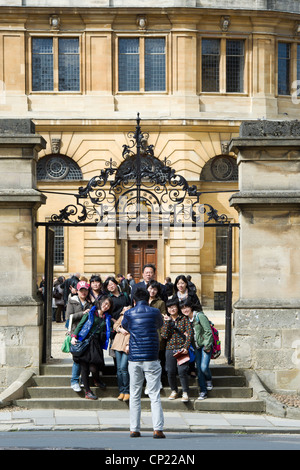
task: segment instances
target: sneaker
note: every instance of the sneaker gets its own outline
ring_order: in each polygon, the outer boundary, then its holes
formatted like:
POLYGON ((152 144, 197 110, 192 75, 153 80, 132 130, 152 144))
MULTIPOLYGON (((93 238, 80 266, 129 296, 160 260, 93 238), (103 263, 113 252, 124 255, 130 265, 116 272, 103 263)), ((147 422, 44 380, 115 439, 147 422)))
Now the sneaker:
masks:
POLYGON ((189 401, 189 397, 187 393, 185 392, 182 393, 182 397, 181 401, 183 402, 187 402, 189 401))
POLYGON ((198 400, 203 400, 207 398, 207 396, 206 392, 201 392, 199 395, 198 400))
POLYGON ((206 384, 207 390, 209 391, 213 389, 213 386, 212 381, 207 381, 206 384))
POLYGON ((169 397, 168 398, 169 400, 173 400, 177 398, 178 397, 178 393, 176 391, 172 391, 169 397))
POLYGON ((149 392, 147 386, 146 386, 144 390, 144 394, 147 395, 149 395, 149 392))
POLYGON ((85 393, 85 398, 87 399, 96 400, 98 399, 97 396, 96 396, 90 391, 85 393))
POLYGON ((81 392, 81 388, 79 384, 77 383, 75 383, 71 385, 71 388, 76 392, 81 392))

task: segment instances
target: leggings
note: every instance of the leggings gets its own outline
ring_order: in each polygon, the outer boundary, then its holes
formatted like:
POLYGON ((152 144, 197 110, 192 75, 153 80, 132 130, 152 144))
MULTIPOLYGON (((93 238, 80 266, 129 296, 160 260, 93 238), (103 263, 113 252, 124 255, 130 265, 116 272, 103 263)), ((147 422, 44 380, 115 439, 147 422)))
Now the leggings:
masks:
POLYGON ((81 376, 84 386, 86 392, 90 391, 89 379, 89 375, 90 371, 92 373, 92 377, 95 382, 99 382, 100 380, 99 371, 99 367, 95 364, 91 363, 87 363, 82 361, 81 363, 80 361, 81 371, 81 376))
POLYGON ((166 367, 168 376, 168 380, 171 391, 175 391, 178 392, 178 389, 176 376, 177 370, 182 388, 182 391, 188 393, 189 391, 189 379, 188 375, 189 367, 189 361, 181 365, 177 365, 177 360, 173 355, 174 351, 172 350, 166 349, 166 367))

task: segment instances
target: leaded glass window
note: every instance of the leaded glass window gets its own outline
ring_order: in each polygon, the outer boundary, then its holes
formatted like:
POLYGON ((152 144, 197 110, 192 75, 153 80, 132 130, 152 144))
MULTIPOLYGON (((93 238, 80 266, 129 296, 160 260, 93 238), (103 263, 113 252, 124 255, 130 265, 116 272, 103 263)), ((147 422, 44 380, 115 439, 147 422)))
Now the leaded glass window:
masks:
POLYGON ((32 40, 32 91, 80 91, 80 67, 79 42, 79 38, 40 38, 34 37, 32 40), (53 65, 58 62, 58 68, 53 65))
POLYGON ((226 308, 226 292, 214 292, 214 310, 225 310, 226 308))
POLYGON ((80 83, 79 79, 80 75, 79 70, 80 66, 79 55, 79 42, 78 38, 67 39, 59 39, 59 91, 79 91, 80 87, 80 83))
POLYGON ((227 264, 227 227, 216 227, 216 266, 222 266, 227 264))
POLYGON ((219 92, 219 77, 220 55, 220 40, 216 39, 203 39, 202 42, 202 92, 219 92))
POLYGON ((80 169, 76 162, 75 162, 70 158, 66 156, 58 154, 52 154, 54 155, 49 155, 40 159, 37 164, 37 180, 46 180, 50 181, 61 180, 81 180, 83 179, 81 170, 80 169))
POLYGON ((226 92, 240 92, 240 93, 244 91, 244 40, 227 40, 226 43, 226 92))
POLYGON ((164 38, 149 38, 145 40, 145 91, 164 91, 166 87, 165 82, 165 42, 164 38))
POLYGON ((118 87, 119 91, 145 91, 150 92, 161 91, 165 91, 166 87, 166 63, 165 38, 119 38, 118 63, 118 87), (141 67, 144 72, 144 85, 140 73, 141 67))
POLYGON ((219 155, 209 160, 204 166, 201 172, 200 177, 200 181, 238 181, 238 167, 235 158, 227 155, 219 155))
POLYGON ((53 91, 53 42, 52 38, 32 38, 32 91, 53 91))
MULTIPOLYGON (((300 81, 300 44, 297 44, 297 80, 300 81)), ((299 89, 299 86, 298 87, 299 89)))
POLYGON ((278 95, 289 95, 290 93, 290 43, 278 43, 278 95))
POLYGON ((139 91, 140 84, 139 65, 139 38, 123 38, 119 40, 119 91, 139 91))
POLYGON ((54 230, 54 265, 64 265, 64 227, 62 226, 53 226, 54 230))

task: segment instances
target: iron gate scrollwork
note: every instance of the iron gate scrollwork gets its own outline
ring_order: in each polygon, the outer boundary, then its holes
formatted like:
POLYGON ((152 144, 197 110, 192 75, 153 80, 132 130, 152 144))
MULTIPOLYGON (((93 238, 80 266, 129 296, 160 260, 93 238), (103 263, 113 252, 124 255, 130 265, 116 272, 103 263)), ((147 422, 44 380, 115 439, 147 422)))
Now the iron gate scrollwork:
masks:
POLYGON ((124 161, 118 166, 111 158, 106 164, 106 168, 101 170, 99 174, 91 178, 85 187, 80 187, 76 196, 76 204, 69 204, 51 217, 51 222, 68 222, 74 224, 80 224, 84 222, 105 223, 115 219, 116 225, 136 221, 137 232, 141 230, 141 220, 144 211, 151 211, 152 222, 162 225, 166 223, 176 226, 188 221, 193 225, 206 224, 212 222, 224 224, 230 222, 225 214, 219 215, 217 210, 209 204, 200 204, 200 197, 203 193, 197 190, 196 185, 189 185, 187 181, 183 176, 176 173, 166 158, 162 161, 155 157, 153 145, 148 145, 149 134, 141 131, 139 114, 138 113, 136 131, 127 133, 130 143, 123 146, 122 156, 124 161))

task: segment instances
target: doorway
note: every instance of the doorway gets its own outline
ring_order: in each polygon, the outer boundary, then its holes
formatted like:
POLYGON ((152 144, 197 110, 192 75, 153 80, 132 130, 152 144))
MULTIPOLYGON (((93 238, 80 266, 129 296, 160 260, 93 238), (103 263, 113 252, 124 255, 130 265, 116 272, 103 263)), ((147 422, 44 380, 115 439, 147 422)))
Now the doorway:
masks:
POLYGON ((142 279, 142 275, 143 265, 150 263, 155 265, 153 266, 157 266, 157 241, 140 240, 138 241, 128 241, 128 272, 131 273, 136 283, 142 279))

